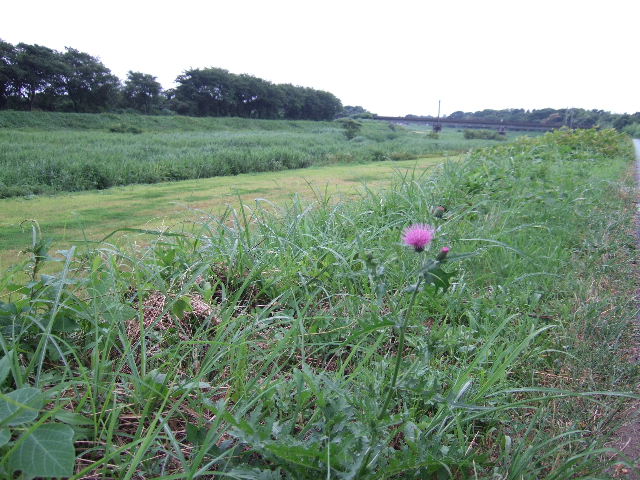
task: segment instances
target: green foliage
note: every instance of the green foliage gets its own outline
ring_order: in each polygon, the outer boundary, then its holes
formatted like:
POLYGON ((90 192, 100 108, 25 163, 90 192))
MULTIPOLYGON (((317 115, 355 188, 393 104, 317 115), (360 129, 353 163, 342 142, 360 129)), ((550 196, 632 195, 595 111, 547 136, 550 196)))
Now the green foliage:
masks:
POLYGON ((446 163, 435 176, 422 178, 405 172, 388 191, 363 190, 360 198, 343 201, 320 195, 310 205, 296 199, 282 206, 262 201, 203 220, 198 231, 158 233, 123 249, 109 243, 77 257, 72 249, 55 257, 35 232, 26 279, 13 269, 0 277, 4 317, 13 337, 2 336, 0 426, 4 471, 19 470, 26 476, 126 478, 186 478, 210 477, 279 479, 484 478, 554 479, 602 477, 611 463, 603 433, 627 392, 638 383, 638 373, 619 356, 620 342, 635 313, 635 286, 629 281, 637 253, 630 227, 636 198, 618 183, 631 162, 628 138, 611 130, 555 133, 475 151, 461 161, 446 163), (399 241, 402 228, 416 222, 433 222, 438 231, 424 262, 399 241), (37 263, 57 259, 63 267, 56 274, 42 275, 37 263))
MULTIPOLYGON (((129 107, 144 113, 149 114, 160 106, 160 95, 162 91, 162 87, 155 77, 151 75, 138 72, 129 71, 122 91, 125 107, 129 107)), ((134 133, 141 133, 139 132, 131 132, 134 133)))
POLYGON ((634 138, 640 138, 640 122, 636 123, 632 123, 627 125, 622 129, 624 133, 626 133, 634 138))
MULTIPOLYGON (((376 116, 374 114, 368 111, 361 106, 344 106, 341 112, 340 111, 337 115, 338 118, 343 117, 347 117, 355 119, 372 119, 376 116)), ((389 124, 390 128, 394 124, 389 124)))
MULTIPOLYGON (((4 427, 15 426, 34 421, 38 415, 39 410, 43 407, 44 401, 41 390, 29 387, 25 387, 13 391, 0 398, 0 424, 4 427)), ((11 358, 6 355, 5 359, 11 358)))
POLYGON ((4 151, 0 163, 0 197, 108 188, 112 186, 234 175, 242 173, 285 170, 332 163, 348 163, 388 159, 412 159, 454 150, 466 150, 468 146, 459 134, 452 132, 437 143, 424 142, 422 136, 400 128, 392 132, 382 122, 360 121, 360 134, 345 146, 341 125, 336 122, 319 122, 260 120, 236 118, 206 118, 104 114, 74 114, 4 111, 0 115, 0 144, 4 151))
POLYGON ((109 127, 109 131, 113 133, 126 133, 139 134, 144 132, 140 129, 140 128, 122 123, 109 127))
POLYGON ((73 106, 73 112, 93 112, 105 110, 113 106, 120 87, 120 83, 117 77, 111 74, 110 70, 106 67, 96 58, 72 48, 67 48, 61 58, 67 66, 63 81, 63 87, 73 106))
POLYGON ((220 68, 188 69, 176 79, 178 85, 173 92, 175 96, 171 99, 171 106, 177 113, 200 116, 232 116, 252 118, 275 118, 315 120, 332 120, 342 108, 341 102, 331 93, 308 88, 293 86, 288 84, 280 85, 273 84, 265 80, 248 75, 237 75, 220 68))
POLYGON ((3 459, 0 465, 0 472, 21 472, 24 478, 43 477, 47 478, 72 476, 75 461, 75 450, 73 444, 74 431, 70 426, 54 422, 35 422, 44 404, 44 396, 41 390, 30 387, 23 387, 4 394, 0 394, 0 449, 3 453, 3 459))
POLYGON ((476 130, 470 129, 465 129, 463 133, 465 139, 478 139, 495 140, 502 141, 506 139, 504 135, 500 135, 498 131, 483 129, 476 130))
POLYGON ((559 109, 547 108, 528 110, 515 108, 499 110, 487 109, 481 111, 471 112, 455 111, 446 118, 453 120, 469 120, 514 123, 533 123, 576 128, 613 127, 620 131, 625 126, 634 121, 640 121, 640 111, 632 115, 624 114, 618 114, 596 109, 588 110, 581 108, 567 108, 559 109))
POLYGON ((26 478, 41 477, 49 478, 54 477, 68 477, 72 475, 75 462, 75 451, 73 445, 73 429, 67 425, 52 423, 41 425, 32 430, 21 442, 8 458, 8 469, 13 472, 20 471, 26 478))
POLYGON ((129 71, 123 88, 118 80, 96 57, 69 47, 62 53, 44 46, 20 43, 16 47, 0 39, 0 109, 9 108, 32 110, 36 108, 51 111, 95 112, 114 109, 118 106, 147 114, 172 113, 201 116, 226 116, 277 119, 331 120, 343 109, 340 100, 328 92, 286 84, 279 85, 245 74, 237 75, 220 68, 188 69, 176 78, 177 87, 164 92, 154 76, 140 72, 129 71))
POLYGON ((343 129, 343 132, 347 140, 351 140, 357 136, 360 132, 362 128, 362 123, 354 120, 351 118, 340 119, 339 122, 343 129))

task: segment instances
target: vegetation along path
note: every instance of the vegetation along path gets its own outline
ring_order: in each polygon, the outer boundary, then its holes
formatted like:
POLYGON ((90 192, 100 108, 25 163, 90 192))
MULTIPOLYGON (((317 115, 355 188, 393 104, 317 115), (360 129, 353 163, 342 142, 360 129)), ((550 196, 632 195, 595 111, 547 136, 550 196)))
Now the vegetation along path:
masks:
POLYGON ((443 161, 443 156, 416 160, 388 161, 365 164, 330 166, 272 172, 243 174, 234 176, 112 188, 107 190, 27 198, 0 199, 0 265, 5 267, 16 262, 18 252, 30 245, 31 230, 22 223, 26 219, 36 219, 45 236, 53 240, 58 247, 87 240, 99 240, 115 230, 123 228, 155 228, 175 225, 180 222, 197 219, 204 214, 220 214, 230 205, 237 206, 240 201, 254 206, 257 197, 273 202, 282 202, 296 193, 308 198, 337 194, 354 195, 364 186, 377 187, 389 183, 395 175, 410 172, 418 174, 443 161))
MULTIPOLYGON (((640 471, 640 401, 636 401, 625 411, 626 423, 619 429, 617 437, 617 445, 626 457, 635 461, 636 468, 640 471)), ((636 318, 633 328, 634 330, 633 335, 634 343, 629 347, 630 353, 630 361, 636 364, 640 364, 640 318, 636 318)), ((636 158, 636 179, 640 186, 640 139, 634 139, 634 143, 636 158)), ((623 472, 629 475, 627 478, 634 480, 640 479, 640 473, 629 470, 623 472)), ((637 218, 638 238, 640 242, 640 209, 637 218)))

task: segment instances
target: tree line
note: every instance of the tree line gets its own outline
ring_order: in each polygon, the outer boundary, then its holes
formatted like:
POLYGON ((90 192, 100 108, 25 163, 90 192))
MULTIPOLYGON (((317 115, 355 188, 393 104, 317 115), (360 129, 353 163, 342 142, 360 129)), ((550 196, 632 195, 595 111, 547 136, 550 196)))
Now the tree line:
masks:
POLYGON ((612 127, 621 130, 629 125, 640 122, 640 112, 632 114, 618 114, 596 109, 589 110, 580 108, 566 108, 560 109, 544 108, 531 110, 519 109, 504 109, 500 110, 486 109, 481 111, 471 112, 456 111, 445 117, 452 120, 478 120, 511 123, 538 123, 546 125, 564 125, 573 128, 612 127))
MULTIPOLYGON (((629 114, 619 114, 597 109, 567 108, 560 109, 546 108, 528 110, 524 109, 513 108, 500 110, 488 109, 472 112, 456 111, 448 115, 441 116, 442 119, 461 121, 470 120, 511 123, 534 123, 552 126, 566 126, 572 128, 587 128, 601 127, 608 128, 612 127, 620 131, 626 131, 631 134, 640 136, 640 112, 629 114)), ((339 116, 357 119, 376 118, 376 114, 371 113, 360 106, 345 106, 339 116)), ((403 118, 412 119, 432 119, 432 116, 427 116, 408 114, 403 118)))
POLYGON ((75 112, 95 112, 133 110, 147 114, 174 113, 197 116, 232 116, 254 118, 277 119, 331 120, 343 109, 339 99, 329 92, 287 84, 277 84, 246 74, 234 74, 220 68, 188 69, 176 78, 176 88, 164 90, 154 75, 139 72, 129 71, 123 83, 97 57, 70 47, 61 52, 41 45, 21 43, 16 45, 0 40, 0 109, 12 109, 75 112))

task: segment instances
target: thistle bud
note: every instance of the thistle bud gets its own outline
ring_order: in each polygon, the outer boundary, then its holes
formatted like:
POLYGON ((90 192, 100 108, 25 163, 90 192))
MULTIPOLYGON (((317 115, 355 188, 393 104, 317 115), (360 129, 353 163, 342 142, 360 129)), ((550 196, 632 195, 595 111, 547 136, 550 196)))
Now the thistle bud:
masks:
POLYGON ((443 247, 436 257, 436 260, 440 262, 442 262, 446 259, 448 252, 449 254, 450 248, 448 247, 443 247))
POLYGON ((445 212, 446 212, 446 208, 444 206, 440 205, 439 205, 434 208, 433 213, 436 218, 442 218, 445 212))

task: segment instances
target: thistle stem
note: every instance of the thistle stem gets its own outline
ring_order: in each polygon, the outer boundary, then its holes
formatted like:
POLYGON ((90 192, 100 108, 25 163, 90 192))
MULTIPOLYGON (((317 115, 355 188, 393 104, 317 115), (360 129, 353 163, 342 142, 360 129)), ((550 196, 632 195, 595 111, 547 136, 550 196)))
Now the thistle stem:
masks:
MULTIPOLYGON (((392 399, 397 381, 404 348, 405 338, 405 333, 407 325, 407 320, 413 308, 421 284, 423 279, 423 275, 420 275, 417 283, 411 297, 410 302, 405 313, 401 319, 399 337, 394 368, 391 381, 388 387, 387 395, 383 404, 377 417, 377 421, 382 420, 392 399)), ((372 453, 371 445, 367 450, 365 457, 356 475, 356 479, 360 478, 361 474, 365 471, 372 453)))
POLYGON ((422 274, 419 278, 411 297, 409 305, 401 320, 398 345, 398 350, 397 348, 395 363, 391 381, 388 387, 388 393, 378 416, 378 420, 381 420, 384 416, 391 400, 393 396, 399 372, 405 340, 405 333, 407 325, 407 320, 413 307, 414 306, 418 291, 423 279, 422 274))

